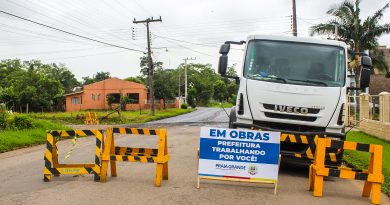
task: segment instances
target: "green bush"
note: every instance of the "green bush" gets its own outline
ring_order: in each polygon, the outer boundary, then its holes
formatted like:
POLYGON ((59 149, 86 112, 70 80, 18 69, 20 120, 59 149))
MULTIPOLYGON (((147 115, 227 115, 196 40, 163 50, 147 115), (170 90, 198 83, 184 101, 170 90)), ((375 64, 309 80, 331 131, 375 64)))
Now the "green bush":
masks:
POLYGON ((189 106, 185 103, 184 103, 181 105, 181 109, 187 109, 188 107, 189 106))
POLYGON ((7 112, 1 112, 0 115, 0 129, 5 129, 7 120, 9 115, 7 112))
POLYGON ((15 129, 19 130, 28 129, 34 128, 33 119, 25 115, 16 115, 8 118, 6 122, 6 129, 10 130, 15 129))

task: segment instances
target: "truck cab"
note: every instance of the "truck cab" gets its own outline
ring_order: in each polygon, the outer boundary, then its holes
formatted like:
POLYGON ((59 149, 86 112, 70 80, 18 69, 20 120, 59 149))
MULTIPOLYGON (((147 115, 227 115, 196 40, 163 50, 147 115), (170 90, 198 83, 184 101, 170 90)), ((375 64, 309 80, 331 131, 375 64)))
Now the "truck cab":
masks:
MULTIPOLYGON (((271 131, 282 131, 281 155, 312 159, 315 149, 314 141, 315 137, 328 137, 340 140, 345 140, 344 117, 344 109, 349 82, 347 76, 347 46, 344 42, 311 38, 258 35, 250 35, 247 39, 242 72, 238 80, 239 84, 236 106, 231 110, 229 128, 246 128, 271 131)), ((231 44, 245 43, 241 42, 227 42, 221 46, 219 68, 219 73, 224 76, 227 64, 227 54, 231 44)), ((334 150, 329 159, 336 161, 341 158, 342 150, 334 150)), ((362 80, 367 84, 367 72, 362 72, 362 80)), ((369 64, 367 57, 364 62, 369 64)), ((366 87, 369 85, 360 85, 366 87)))

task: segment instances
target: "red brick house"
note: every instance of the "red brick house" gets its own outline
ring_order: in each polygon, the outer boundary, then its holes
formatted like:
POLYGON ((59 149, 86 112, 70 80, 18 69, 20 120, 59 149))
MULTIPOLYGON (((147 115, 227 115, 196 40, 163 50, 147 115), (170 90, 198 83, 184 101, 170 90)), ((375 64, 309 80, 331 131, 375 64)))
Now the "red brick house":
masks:
POLYGON ((105 80, 90 84, 84 86, 82 91, 66 94, 66 111, 68 112, 72 111, 89 110, 104 110, 111 109, 107 102, 107 98, 110 94, 115 100, 113 106, 117 106, 120 100, 120 96, 128 96, 132 100, 132 104, 126 104, 126 110, 145 109, 147 101, 147 89, 145 85, 116 78, 110 78, 105 80))

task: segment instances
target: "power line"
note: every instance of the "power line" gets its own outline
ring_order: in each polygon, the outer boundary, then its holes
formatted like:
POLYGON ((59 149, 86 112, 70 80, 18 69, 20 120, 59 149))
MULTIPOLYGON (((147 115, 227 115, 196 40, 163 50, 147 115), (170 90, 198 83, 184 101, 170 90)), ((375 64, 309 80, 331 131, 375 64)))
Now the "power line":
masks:
MULTIPOLYGON (((163 36, 161 36, 154 34, 156 36, 160 38, 161 38, 165 39, 164 38, 175 41, 185 43, 196 45, 208 47, 219 48, 219 46, 210 45, 208 44, 197 43, 181 40, 172 38, 163 36)), ((236 50, 241 50, 242 52, 242 49, 230 48, 236 50)))
POLYGON ((69 59, 80 58, 94 56, 104 55, 111 54, 121 53, 125 51, 114 51, 112 52, 108 52, 98 53, 86 55, 71 56, 65 57, 52 58, 46 59, 40 59, 44 61, 54 60, 58 60, 69 59))
POLYGON ((135 51, 145 53, 144 51, 139 50, 126 47, 109 43, 91 38, 87 37, 77 34, 70 32, 57 28, 32 20, 16 15, 0 10, 0 13, 6 14, 6 15, 10 16, 26 21, 54 30, 74 36, 88 40, 103 44, 110 46, 128 50, 133 51, 135 51))

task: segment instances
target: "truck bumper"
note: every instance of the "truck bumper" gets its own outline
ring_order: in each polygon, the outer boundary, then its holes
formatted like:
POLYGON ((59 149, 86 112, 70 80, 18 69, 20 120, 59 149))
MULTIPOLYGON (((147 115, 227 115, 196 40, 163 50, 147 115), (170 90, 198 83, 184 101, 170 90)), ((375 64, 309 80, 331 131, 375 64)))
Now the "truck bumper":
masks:
MULTIPOLYGON (((345 134, 336 133, 320 132, 305 132, 289 131, 277 130, 259 126, 253 124, 251 125, 238 123, 234 123, 234 126, 237 127, 246 128, 256 130, 261 130, 281 132, 280 141, 281 141, 280 148, 280 152, 283 157, 296 158, 300 158, 303 160, 313 160, 316 148, 316 138, 331 138, 345 141, 345 134)), ((326 161, 330 163, 339 163, 342 161, 343 151, 342 149, 326 149, 326 161)))

